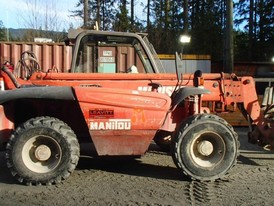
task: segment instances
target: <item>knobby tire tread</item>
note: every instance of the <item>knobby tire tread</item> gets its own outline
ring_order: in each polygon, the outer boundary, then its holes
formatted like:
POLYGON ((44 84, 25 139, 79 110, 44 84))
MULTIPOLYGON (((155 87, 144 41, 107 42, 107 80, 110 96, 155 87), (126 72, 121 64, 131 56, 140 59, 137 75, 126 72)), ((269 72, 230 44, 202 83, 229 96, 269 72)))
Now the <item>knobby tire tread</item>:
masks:
POLYGON ((6 149, 6 154, 7 166, 10 170, 12 175, 21 183, 25 183, 27 185, 39 185, 43 184, 48 185, 59 183, 63 180, 70 176, 76 167, 79 159, 80 153, 80 147, 77 138, 75 134, 67 124, 60 120, 56 118, 45 116, 33 118, 22 124, 17 128, 11 136, 7 144, 6 149), (11 155, 13 148, 14 144, 18 138, 18 134, 22 134, 23 131, 37 127, 48 127, 53 129, 61 134, 66 140, 69 145, 70 152, 71 154, 68 165, 66 165, 66 169, 59 174, 55 178, 42 182, 25 179, 18 173, 14 167, 13 160, 11 159, 11 155))
POLYGON ((240 153, 239 149, 240 147, 240 143, 238 139, 238 135, 234 130, 232 126, 223 119, 217 116, 218 115, 208 114, 197 114, 199 115, 194 115, 188 118, 183 122, 180 124, 179 128, 175 131, 174 136, 172 139, 171 148, 171 152, 172 158, 176 166, 181 169, 184 174, 185 175, 193 180, 200 181, 213 181, 217 179, 220 179, 229 173, 229 171, 228 172, 224 174, 216 175, 210 179, 202 177, 199 177, 199 179, 189 175, 184 169, 179 160, 179 154, 177 153, 179 145, 180 138, 183 132, 192 124, 200 120, 207 119, 212 119, 225 125, 232 132, 236 142, 237 152, 236 157, 229 170, 234 167, 237 163, 237 159, 240 153), (184 124, 184 128, 180 127, 184 124))

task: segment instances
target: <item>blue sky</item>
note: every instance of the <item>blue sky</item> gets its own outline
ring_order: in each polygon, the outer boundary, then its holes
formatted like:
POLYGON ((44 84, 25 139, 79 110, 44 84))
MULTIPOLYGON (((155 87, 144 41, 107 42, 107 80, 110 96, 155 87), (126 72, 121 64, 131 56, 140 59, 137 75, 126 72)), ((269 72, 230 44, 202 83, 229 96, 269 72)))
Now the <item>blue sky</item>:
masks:
MULTIPOLYGON (((70 11, 76 9, 75 5, 79 0, 0 0, 0 6, 1 10, 0 15, 0 19, 3 23, 4 27, 9 28, 36 28, 33 26, 29 26, 29 19, 31 15, 31 11, 35 11, 39 10, 39 15, 35 15, 42 18, 36 22, 45 22, 45 9, 48 5, 48 11, 52 11, 55 14, 57 14, 57 22, 58 26, 55 26, 59 29, 54 28, 53 30, 57 30, 61 31, 66 30, 70 27, 71 23, 74 28, 80 27, 82 24, 82 19, 74 17, 70 17, 71 13, 70 11), (35 8, 33 6, 33 2, 37 2, 40 6, 35 8), (32 4, 27 5, 30 1, 32 4)), ((140 5, 143 0, 136 0, 136 4, 140 9, 140 11, 135 11, 139 18, 144 18, 144 14, 142 12, 140 5)))
MULTIPOLYGON (((1 6, 0 19, 4 25, 4 27, 11 28, 25 28, 26 26, 26 20, 30 14, 31 16, 30 7, 26 2, 30 2, 30 1, 34 2, 36 1, 34 0, 0 0, 0 8, 1 6)), ((70 13, 69 10, 76 10, 75 6, 78 0, 35 0, 39 3, 38 4, 46 2, 54 4, 54 8, 53 10, 51 5, 48 10, 55 11, 55 14, 57 14, 58 21, 61 22, 60 25, 60 30, 66 29, 69 28, 69 25, 72 24, 76 27, 80 26, 81 21, 78 19, 71 17, 68 16, 72 13, 70 13)), ((42 9, 46 6, 42 4, 39 8, 40 13, 44 13, 42 9)))

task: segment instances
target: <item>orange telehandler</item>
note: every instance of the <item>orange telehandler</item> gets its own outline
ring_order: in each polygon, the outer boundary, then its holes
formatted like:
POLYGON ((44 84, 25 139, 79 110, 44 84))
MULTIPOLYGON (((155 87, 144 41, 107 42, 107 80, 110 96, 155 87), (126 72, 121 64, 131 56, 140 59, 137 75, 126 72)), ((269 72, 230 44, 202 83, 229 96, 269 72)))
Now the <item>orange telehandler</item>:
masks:
MULTIPOLYGON (((255 83, 253 77, 239 77, 234 74, 217 73, 213 74, 203 74, 199 69, 193 74, 180 74, 178 68, 176 74, 166 74, 152 46, 149 42, 146 35, 140 34, 86 30, 74 30, 69 33, 68 44, 74 44, 74 52, 70 71, 61 73, 56 68, 42 71, 33 56, 24 59, 24 63, 11 71, 7 66, 3 65, 0 75, 1 84, 0 101, 1 118, 0 123, 0 138, 2 143, 6 145, 6 154, 7 164, 12 174, 18 181, 29 185, 52 184, 60 182, 71 174, 76 167, 80 156, 80 150, 79 143, 88 141, 94 145, 97 155, 102 156, 135 156, 144 155, 153 139, 160 147, 170 146, 170 150, 174 163, 185 175, 198 180, 214 180, 222 177, 235 165, 239 151, 238 136, 230 125, 215 113, 233 112, 238 106, 250 124, 249 141, 270 148, 273 144, 273 91, 271 87, 267 88, 262 107, 259 104, 255 88, 255 83)), ((181 62, 177 54, 176 64, 179 69, 181 62)))

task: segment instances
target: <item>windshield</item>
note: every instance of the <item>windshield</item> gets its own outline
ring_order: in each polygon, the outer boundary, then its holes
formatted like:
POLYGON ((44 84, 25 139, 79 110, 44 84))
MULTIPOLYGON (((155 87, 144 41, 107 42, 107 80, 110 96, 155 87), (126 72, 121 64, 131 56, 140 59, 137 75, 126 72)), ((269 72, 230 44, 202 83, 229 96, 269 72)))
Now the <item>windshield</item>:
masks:
POLYGON ((158 55, 153 46, 149 41, 147 37, 145 36, 144 35, 143 39, 150 51, 153 57, 159 73, 166 73, 166 72, 163 66, 161 61, 158 56, 158 55))
MULTIPOLYGON (((143 73, 154 73, 153 65, 149 58, 149 57, 140 41, 136 37, 123 35, 97 34, 88 34, 82 37, 78 47, 75 66, 72 70, 72 72, 89 73, 143 73)), ((153 58, 157 57, 155 50, 152 54, 153 58)), ((147 49, 151 50, 151 47, 147 47, 147 49)), ((147 45, 147 42, 144 43, 147 45)))

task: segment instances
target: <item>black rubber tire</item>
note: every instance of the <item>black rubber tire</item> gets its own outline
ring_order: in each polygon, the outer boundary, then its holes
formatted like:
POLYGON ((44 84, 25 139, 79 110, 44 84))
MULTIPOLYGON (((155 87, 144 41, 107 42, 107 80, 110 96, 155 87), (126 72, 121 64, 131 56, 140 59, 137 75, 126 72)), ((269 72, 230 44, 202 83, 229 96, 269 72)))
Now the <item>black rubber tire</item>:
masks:
POLYGON ((198 114, 190 117, 179 126, 173 137, 171 145, 171 152, 174 163, 184 174, 195 180, 210 181, 223 177, 236 163, 239 152, 239 146, 238 135, 234 131, 232 126, 228 124, 225 120, 215 115, 209 114, 198 114), (206 148, 211 148, 208 150, 203 150, 201 145, 206 145, 211 147, 203 147, 206 148))
POLYGON ((21 183, 24 183, 28 185, 39 185, 44 184, 49 185, 58 183, 70 176, 76 167, 80 156, 80 147, 76 135, 68 125, 58 119, 50 117, 38 117, 29 120, 17 127, 17 128, 7 144, 6 153, 7 166, 10 170, 12 175, 21 183))

